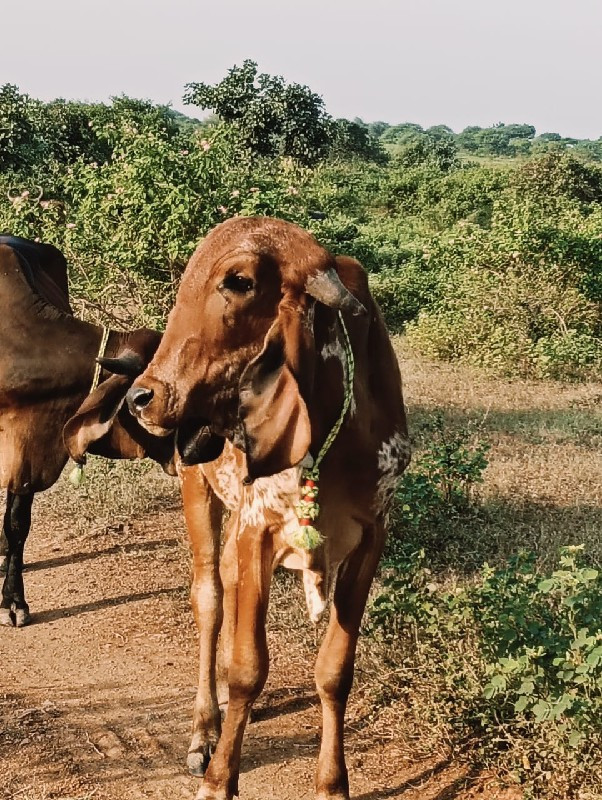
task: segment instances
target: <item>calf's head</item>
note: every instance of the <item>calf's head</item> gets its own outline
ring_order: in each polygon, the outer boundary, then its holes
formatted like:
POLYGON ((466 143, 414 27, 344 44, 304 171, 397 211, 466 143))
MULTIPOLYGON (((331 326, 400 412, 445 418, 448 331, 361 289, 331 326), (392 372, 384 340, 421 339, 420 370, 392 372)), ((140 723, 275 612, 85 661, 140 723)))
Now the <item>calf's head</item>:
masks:
POLYGON ((128 391, 128 407, 153 434, 177 429, 178 449, 185 464, 213 460, 221 451, 226 436, 246 450, 250 478, 272 474, 299 462, 307 454, 312 434, 306 403, 312 387, 315 355, 312 324, 315 300, 334 308, 364 314, 364 307, 345 287, 336 272, 336 261, 309 233, 290 223, 275 218, 235 218, 216 227, 199 246, 187 266, 163 339, 150 365, 128 391))

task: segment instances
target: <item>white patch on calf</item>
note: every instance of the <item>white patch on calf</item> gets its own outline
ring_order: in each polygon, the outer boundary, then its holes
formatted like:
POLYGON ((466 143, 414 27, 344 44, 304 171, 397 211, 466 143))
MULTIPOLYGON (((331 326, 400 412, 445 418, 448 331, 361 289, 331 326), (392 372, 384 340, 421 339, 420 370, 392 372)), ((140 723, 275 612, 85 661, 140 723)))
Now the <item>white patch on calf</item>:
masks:
POLYGON ((223 455, 214 471, 216 486, 214 483, 213 488, 218 497, 231 512, 239 506, 241 489, 239 471, 234 450, 232 447, 227 444, 223 455))
POLYGON ((379 513, 387 513, 394 495, 401 474, 410 461, 411 453, 411 448, 409 440, 406 435, 396 432, 387 440, 382 443, 378 452, 378 467, 379 475, 374 502, 374 509, 379 513))
POLYGON ((240 528, 261 525, 265 520, 266 511, 281 516, 283 526, 289 525, 293 519, 298 524, 294 506, 299 497, 300 467, 294 467, 271 476, 255 480, 251 486, 243 488, 243 500, 240 510, 240 528))
POLYGON ((285 551, 280 563, 285 567, 296 570, 300 569, 303 574, 303 583, 308 613, 312 622, 317 623, 325 610, 329 580, 322 568, 311 568, 315 557, 315 550, 310 553, 286 544, 287 540, 299 528, 299 521, 295 509, 300 493, 300 467, 295 467, 269 477, 257 479, 250 487, 243 487, 243 500, 240 507, 240 533, 246 527, 262 527, 269 523, 268 517, 277 517, 277 523, 281 528, 285 551))
POLYGON ((320 572, 316 572, 310 569, 303 569, 303 583, 308 613, 311 622, 315 624, 319 621, 325 609, 327 601, 327 595, 324 584, 324 575, 320 572))

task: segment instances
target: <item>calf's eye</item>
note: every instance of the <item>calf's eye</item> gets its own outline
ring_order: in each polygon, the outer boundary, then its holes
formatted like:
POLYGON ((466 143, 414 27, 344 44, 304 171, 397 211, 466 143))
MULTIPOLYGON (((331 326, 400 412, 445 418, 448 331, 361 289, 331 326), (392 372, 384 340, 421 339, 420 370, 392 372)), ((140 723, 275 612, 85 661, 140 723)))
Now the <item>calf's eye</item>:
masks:
POLYGON ((226 290, 238 294, 243 295, 248 293, 254 288, 255 284, 251 278, 235 273, 229 273, 223 280, 219 287, 220 291, 226 290))

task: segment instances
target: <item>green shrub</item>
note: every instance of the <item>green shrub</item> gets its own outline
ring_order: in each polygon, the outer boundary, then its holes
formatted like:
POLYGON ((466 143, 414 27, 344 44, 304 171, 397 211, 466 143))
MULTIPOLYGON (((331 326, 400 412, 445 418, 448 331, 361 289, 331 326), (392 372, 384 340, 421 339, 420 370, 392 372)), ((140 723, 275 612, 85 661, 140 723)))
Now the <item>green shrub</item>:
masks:
POLYGON ((379 687, 379 703, 396 706, 396 720, 408 737, 419 731, 420 743, 412 742, 424 755, 447 748, 463 748, 474 762, 507 773, 536 797, 569 800, 600 788, 596 780, 602 766, 602 574, 587 561, 582 545, 562 548, 557 568, 541 572, 532 553, 520 553, 494 568, 485 564, 470 580, 459 582, 451 568, 458 569, 461 560, 441 558, 441 549, 451 549, 465 528, 468 542, 471 526, 482 522, 484 514, 475 491, 487 466, 488 443, 479 438, 479 427, 450 428, 441 415, 434 416, 419 431, 425 444, 400 483, 377 593, 371 602, 366 628, 375 643, 387 677, 386 691, 379 687))
POLYGON ((602 330, 599 303, 589 299, 580 288, 578 274, 562 265, 547 264, 544 269, 539 261, 524 261, 520 251, 505 253, 499 249, 492 254, 491 239, 478 236, 472 239, 474 253, 469 253, 471 238, 459 245, 453 240, 446 249, 444 244, 434 256, 441 265, 435 273, 440 276, 437 297, 430 307, 423 308, 414 322, 407 327, 409 341, 423 353, 436 358, 461 361, 488 369, 499 374, 520 374, 538 377, 585 377, 596 374, 601 365, 596 351, 602 343, 602 330))
POLYGON ((191 96, 201 91, 203 104, 220 108, 224 122, 189 120, 162 106, 125 97, 114 98, 110 104, 42 103, 7 85, 0 89, 0 230, 51 242, 63 249, 71 265, 72 294, 78 311, 122 325, 162 325, 184 265, 198 242, 217 222, 237 214, 280 216, 309 228, 331 251, 356 257, 368 270, 373 291, 391 328, 407 330, 414 345, 429 356, 472 363, 499 373, 576 379, 599 376, 602 328, 602 167, 565 152, 548 152, 510 167, 459 163, 457 142, 503 142, 503 150, 530 142, 530 125, 467 130, 459 138, 443 125, 425 131, 412 123, 395 126, 332 122, 311 90, 259 73, 255 64, 247 61, 216 86, 191 85, 191 96), (369 131, 378 132, 395 152, 389 160, 370 156, 369 131), (322 132, 332 145, 333 125, 344 132, 335 149, 320 145, 322 132), (301 121, 293 111, 307 110, 301 121))
POLYGON ((429 737, 450 740, 455 747, 471 745, 473 758, 509 772, 538 798, 580 798, 598 790, 602 757, 602 575, 588 564, 580 546, 562 550, 558 567, 549 574, 537 572, 534 555, 522 554, 495 570, 485 566, 479 578, 465 589, 437 582, 427 564, 424 550, 398 549, 395 562, 389 560, 383 577, 383 589, 371 605, 368 629, 377 640, 385 642, 390 666, 391 698, 409 695, 419 699, 422 722, 436 724, 429 737))
POLYGON ((422 533, 427 529, 449 524, 453 519, 461 519, 472 507, 476 485, 483 481, 483 474, 488 465, 486 455, 490 447, 489 443, 478 438, 475 431, 467 427, 452 431, 446 425, 443 415, 439 413, 432 417, 423 428, 421 434, 427 441, 425 448, 413 461, 410 468, 403 474, 397 493, 398 500, 393 528, 397 537, 404 538, 409 528, 422 533))

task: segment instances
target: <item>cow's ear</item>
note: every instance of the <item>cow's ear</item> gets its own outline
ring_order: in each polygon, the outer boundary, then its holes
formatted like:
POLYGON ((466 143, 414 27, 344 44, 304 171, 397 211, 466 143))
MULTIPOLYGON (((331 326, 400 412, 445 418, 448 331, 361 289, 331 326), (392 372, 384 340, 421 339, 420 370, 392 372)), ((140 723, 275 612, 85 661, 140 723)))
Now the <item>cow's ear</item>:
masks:
MULTIPOLYGON (((91 445, 110 432, 116 417, 124 401, 126 393, 132 382, 133 378, 122 375, 113 375, 105 381, 93 392, 84 401, 73 417, 68 420, 63 429, 63 439, 69 455, 78 463, 83 463, 87 451, 91 445)), ((131 458, 142 458, 145 454, 143 447, 131 439, 131 451, 123 456, 131 458)))
POLYGON ((253 479, 274 474, 299 463, 307 454, 311 440, 311 426, 304 396, 313 382, 313 366, 314 354, 313 335, 299 309, 287 308, 284 300, 277 318, 266 335, 262 351, 246 368, 241 376, 239 413, 244 435, 249 478, 253 479))

